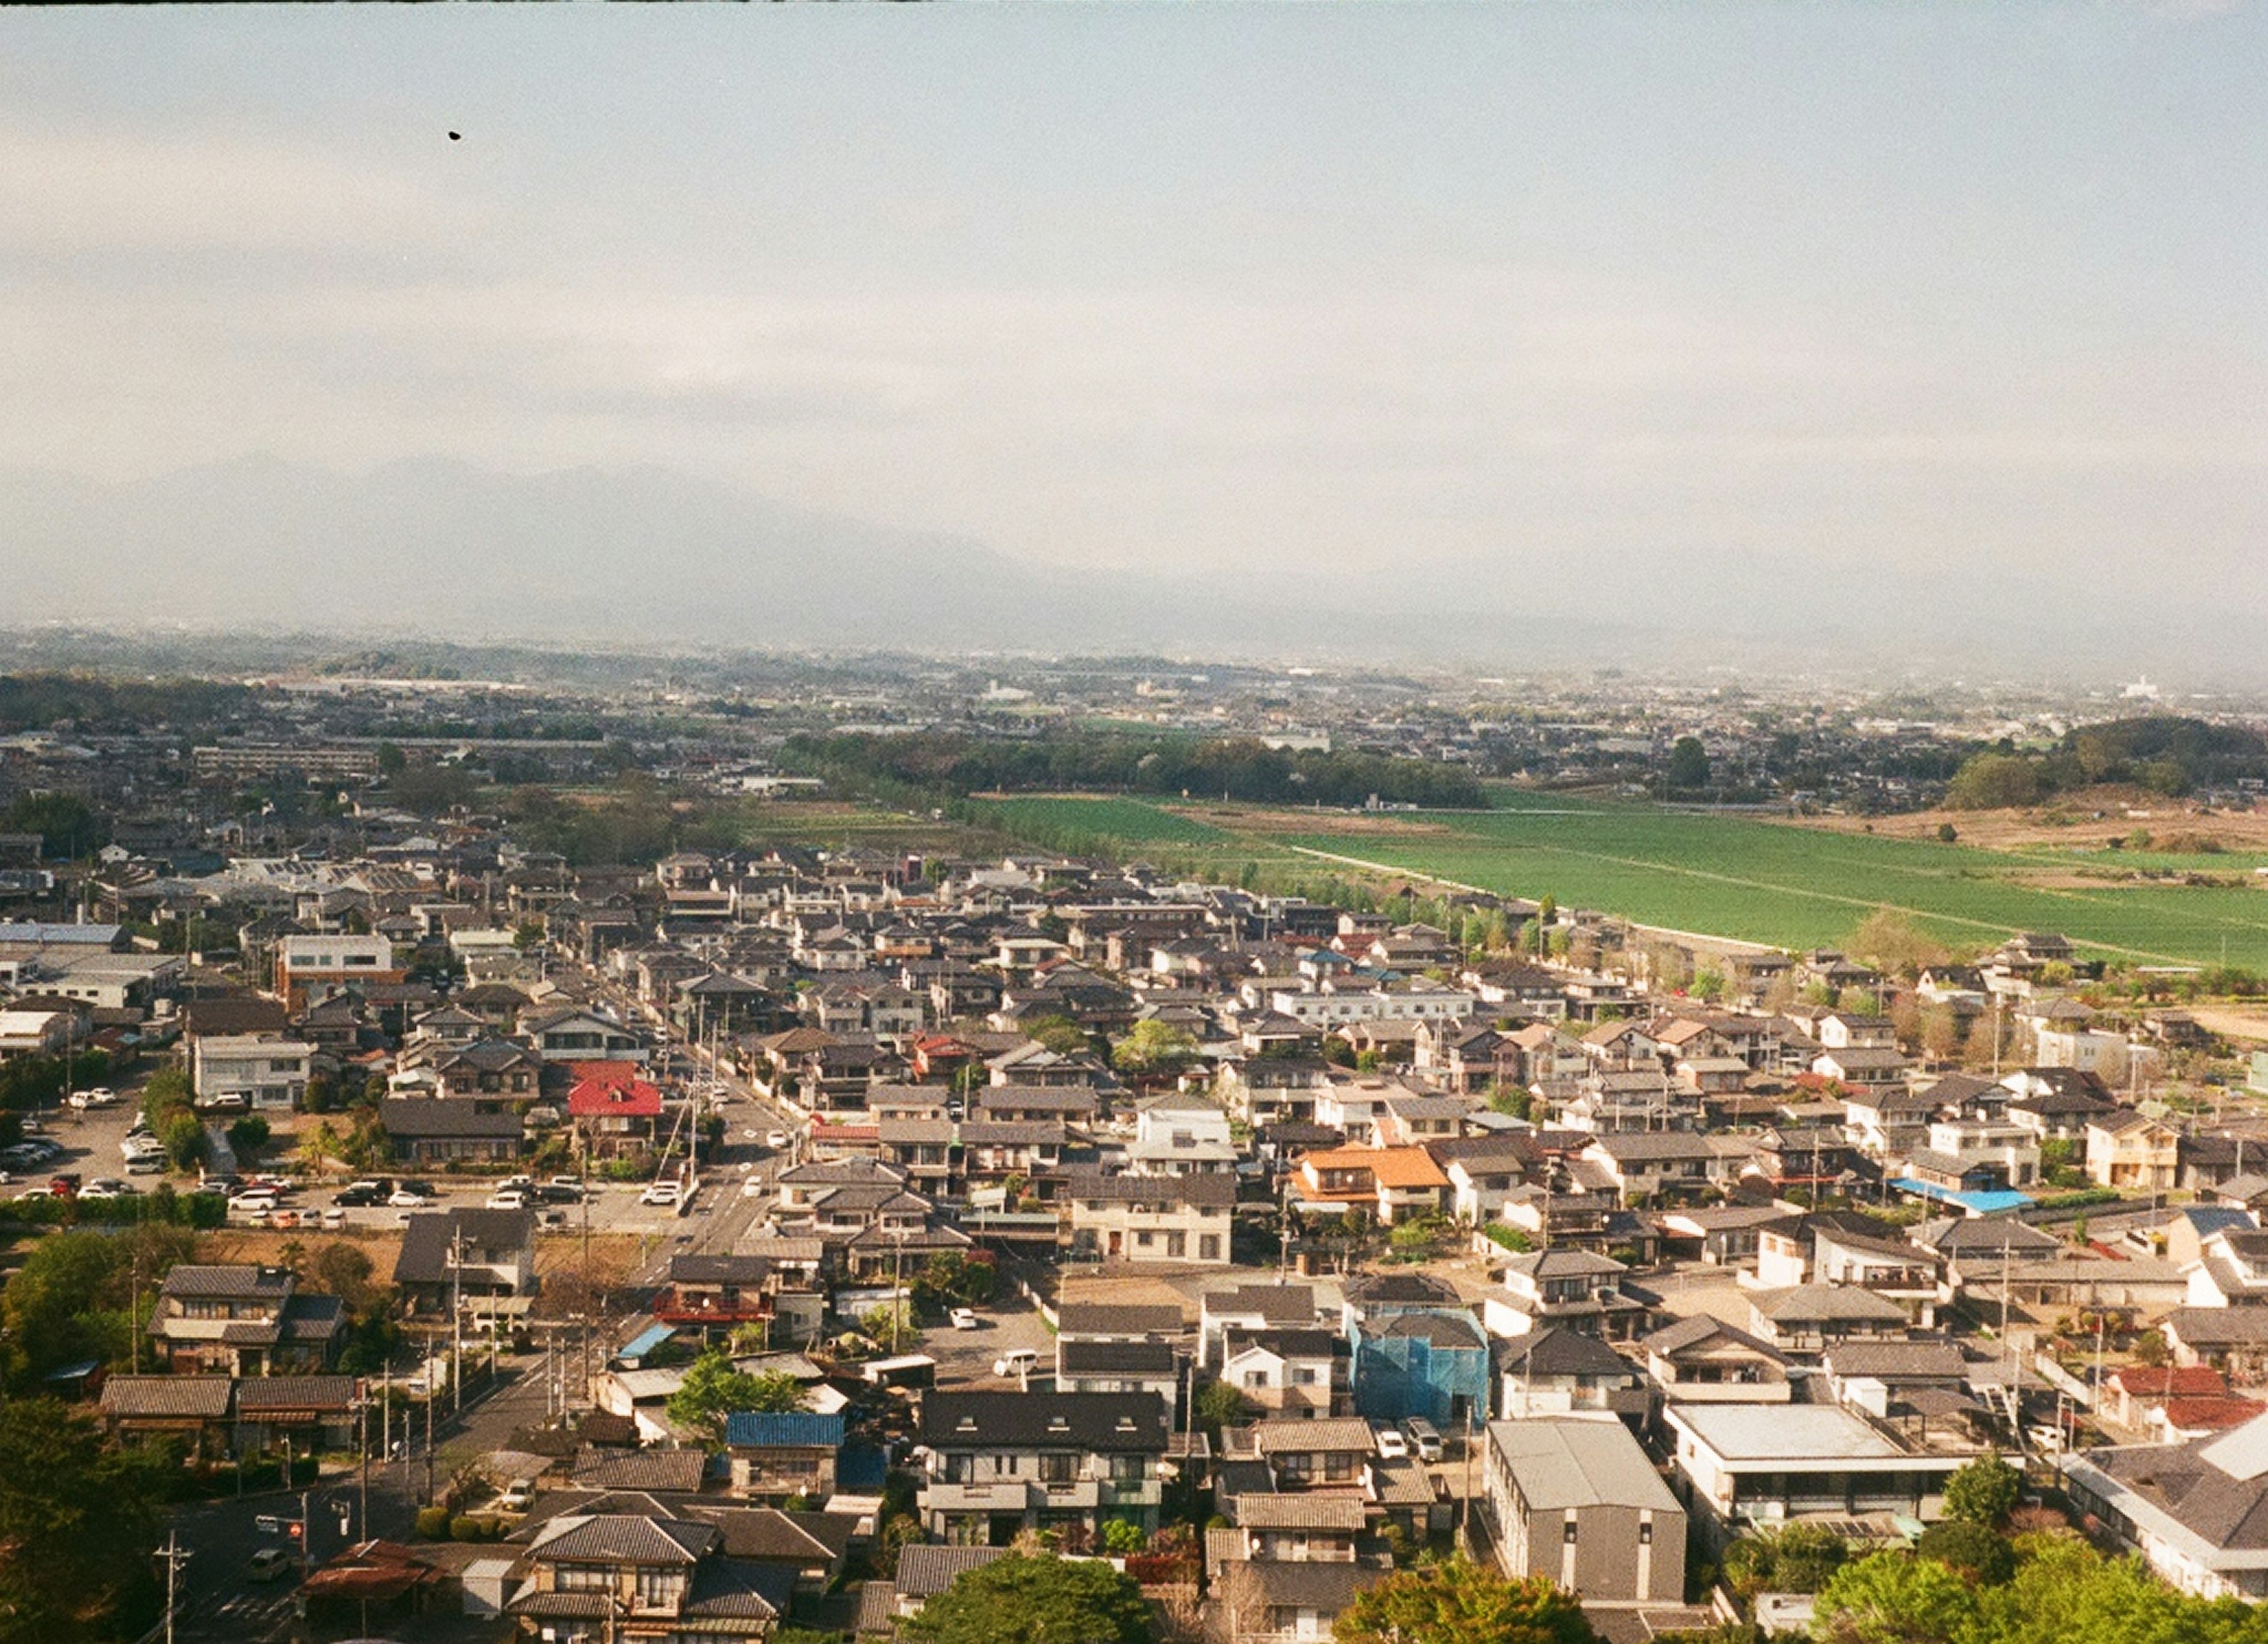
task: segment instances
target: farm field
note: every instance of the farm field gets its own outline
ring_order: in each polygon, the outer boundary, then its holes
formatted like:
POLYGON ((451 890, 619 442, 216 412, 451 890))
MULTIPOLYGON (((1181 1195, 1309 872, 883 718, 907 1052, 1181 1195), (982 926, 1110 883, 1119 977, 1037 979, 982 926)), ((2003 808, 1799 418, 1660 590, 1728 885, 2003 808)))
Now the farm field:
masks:
MULTIPOLYGON (((2012 851, 1794 826, 1749 817, 1697 814, 1571 796, 1510 793, 1490 813, 1392 813, 1378 815, 1136 800, 1062 798, 1008 803, 1046 806, 1046 822, 1126 841, 1188 844, 1232 875, 1243 861, 1281 871, 1301 862, 1328 872, 1326 860, 1433 878, 1627 918, 1641 924, 1790 948, 1833 944, 1880 906, 1903 910, 1958 951, 1981 948, 2019 929, 2060 930, 2089 949, 2146 963, 2268 966, 2268 889, 2240 882, 2212 887, 2081 877, 2080 868, 2121 866, 2117 854, 2022 848, 2012 851)), ((2172 866, 2241 880, 2254 859, 2235 853, 2184 858, 2144 856, 2122 866, 2172 866)))

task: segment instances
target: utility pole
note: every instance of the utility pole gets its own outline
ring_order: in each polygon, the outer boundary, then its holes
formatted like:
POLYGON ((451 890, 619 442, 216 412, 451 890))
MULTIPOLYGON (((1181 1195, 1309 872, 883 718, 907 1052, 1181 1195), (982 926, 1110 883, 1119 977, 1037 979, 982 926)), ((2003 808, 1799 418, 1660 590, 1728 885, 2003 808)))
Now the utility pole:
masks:
POLYGON ((191 1555, 179 1548, 177 1530, 170 1530, 166 1544, 158 1551, 166 1566, 166 1590, 164 1625, 165 1644, 174 1644, 178 1574, 180 1567, 191 1555))
MULTIPOLYGON (((453 1415, 461 1412, 462 1317, 461 1277, 463 1234, 460 1222, 453 1232, 451 1249, 453 1355, 452 1368, 453 1415)), ((429 1387, 429 1428, 430 1425, 431 1394, 429 1387)))

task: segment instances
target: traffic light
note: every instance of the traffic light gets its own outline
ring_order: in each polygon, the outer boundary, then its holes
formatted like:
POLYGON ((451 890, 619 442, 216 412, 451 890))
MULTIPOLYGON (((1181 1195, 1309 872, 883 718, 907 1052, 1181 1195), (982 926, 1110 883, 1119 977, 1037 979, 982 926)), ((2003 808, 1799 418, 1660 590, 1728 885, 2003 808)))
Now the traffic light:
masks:
POLYGON ((288 1527, 288 1535, 290 1539, 296 1541, 303 1539, 305 1528, 304 1521, 294 1520, 290 1522, 288 1527))

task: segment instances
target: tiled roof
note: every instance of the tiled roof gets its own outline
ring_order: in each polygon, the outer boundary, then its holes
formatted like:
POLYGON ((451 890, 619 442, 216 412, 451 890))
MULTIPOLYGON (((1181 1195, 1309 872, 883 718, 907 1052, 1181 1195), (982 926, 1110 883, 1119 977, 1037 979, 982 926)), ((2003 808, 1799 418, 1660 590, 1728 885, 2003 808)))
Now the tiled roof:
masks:
POLYGON ((234 1380, 225 1375, 113 1375, 105 1382, 99 1403, 104 1415, 113 1419, 219 1419, 228 1415, 234 1380))
POLYGON ((840 1447, 845 1436, 845 1420, 841 1413, 824 1415, 808 1412, 773 1412, 744 1411, 733 1412, 727 1417, 724 1442, 729 1447, 738 1449, 840 1447))

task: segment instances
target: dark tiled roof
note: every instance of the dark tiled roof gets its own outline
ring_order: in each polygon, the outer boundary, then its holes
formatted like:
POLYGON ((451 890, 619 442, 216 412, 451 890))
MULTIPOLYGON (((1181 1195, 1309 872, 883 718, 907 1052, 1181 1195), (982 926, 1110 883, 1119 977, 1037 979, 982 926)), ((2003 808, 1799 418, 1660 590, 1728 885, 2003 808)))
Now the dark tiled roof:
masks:
POLYGON ((1167 1419, 1165 1400, 1151 1393, 927 1392, 921 1403, 920 1427, 923 1441, 935 1449, 1070 1448, 1104 1453, 1163 1453, 1167 1446, 1167 1419))
POLYGON ((272 1411, 344 1411, 352 1406, 356 1378, 347 1375, 247 1377, 239 1382, 237 1401, 239 1416, 252 1417, 272 1411))

